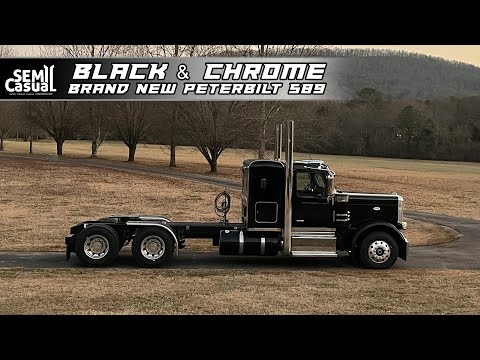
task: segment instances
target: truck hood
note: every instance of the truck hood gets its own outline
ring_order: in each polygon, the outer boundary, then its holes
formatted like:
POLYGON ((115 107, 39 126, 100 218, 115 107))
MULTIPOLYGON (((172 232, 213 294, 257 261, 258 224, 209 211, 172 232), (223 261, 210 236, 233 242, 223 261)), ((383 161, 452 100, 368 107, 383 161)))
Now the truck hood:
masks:
POLYGON ((403 198, 396 194, 361 193, 359 192, 347 192, 337 191, 334 198, 336 216, 342 218, 343 214, 347 214, 347 219, 350 225, 356 226, 367 221, 378 221, 387 222, 392 224, 396 224, 402 216, 400 211, 403 198))

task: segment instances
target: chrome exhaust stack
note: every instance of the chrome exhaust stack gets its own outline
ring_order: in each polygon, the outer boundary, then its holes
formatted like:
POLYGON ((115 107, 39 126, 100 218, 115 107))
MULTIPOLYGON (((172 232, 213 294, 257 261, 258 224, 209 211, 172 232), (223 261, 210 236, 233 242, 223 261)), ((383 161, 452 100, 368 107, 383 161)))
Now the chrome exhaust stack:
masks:
POLYGON ((277 124, 276 127, 275 147, 274 158, 275 161, 281 161, 282 147, 283 134, 282 133, 283 128, 282 124, 277 124))
POLYGON ((284 226, 284 233, 283 248, 282 253, 286 256, 291 256, 292 246, 291 236, 292 228, 292 202, 293 180, 293 148, 294 126, 294 121, 288 121, 287 126, 287 133, 286 156, 285 167, 286 165, 285 178, 285 203, 284 226))

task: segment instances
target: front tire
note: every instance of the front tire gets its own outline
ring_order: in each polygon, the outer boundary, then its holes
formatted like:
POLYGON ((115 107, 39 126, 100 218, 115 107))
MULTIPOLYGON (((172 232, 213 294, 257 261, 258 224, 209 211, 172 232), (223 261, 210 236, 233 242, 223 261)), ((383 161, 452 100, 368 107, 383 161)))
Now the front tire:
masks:
POLYGON ((391 235, 385 232, 375 231, 366 236, 361 243, 359 251, 359 258, 364 267, 372 269, 388 269, 396 262, 399 252, 399 248, 397 243, 391 235))
POLYGON ((135 259, 140 266, 145 267, 160 267, 169 259, 173 256, 174 248, 174 240, 171 235, 163 229, 155 228, 152 227, 139 230, 135 236, 132 245, 132 252, 135 259))
POLYGON ((82 230, 75 241, 75 253, 83 265, 95 267, 101 267, 109 265, 117 257, 119 250, 119 241, 118 234, 110 226, 104 225, 92 225, 82 230))

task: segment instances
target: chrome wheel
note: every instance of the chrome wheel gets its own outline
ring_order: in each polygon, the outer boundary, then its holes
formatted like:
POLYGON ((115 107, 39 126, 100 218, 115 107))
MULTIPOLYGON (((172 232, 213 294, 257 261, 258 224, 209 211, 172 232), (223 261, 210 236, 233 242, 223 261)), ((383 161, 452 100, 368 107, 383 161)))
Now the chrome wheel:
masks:
POLYGON ((166 246, 164 240, 160 237, 156 235, 151 235, 144 238, 141 243, 140 247, 141 253, 144 257, 150 260, 156 260, 160 258, 164 255, 166 246))
POLYGON ((391 253, 391 249, 388 243, 382 240, 378 240, 371 243, 368 250, 368 255, 370 259, 374 262, 379 264, 382 263, 386 262, 390 257, 391 253))
POLYGON ((108 240, 104 236, 100 235, 93 235, 85 239, 84 246, 84 252, 89 258, 97 260, 97 259, 101 259, 105 257, 109 251, 110 246, 108 240))

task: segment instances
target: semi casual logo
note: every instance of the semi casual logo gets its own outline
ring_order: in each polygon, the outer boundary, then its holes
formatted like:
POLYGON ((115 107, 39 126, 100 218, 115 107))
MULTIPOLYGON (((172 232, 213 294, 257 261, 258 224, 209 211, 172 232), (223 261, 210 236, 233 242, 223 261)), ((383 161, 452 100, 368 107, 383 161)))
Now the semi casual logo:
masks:
POLYGON ((17 69, 13 71, 13 77, 9 78, 5 81, 5 89, 13 95, 20 94, 40 94, 44 95, 56 92, 53 81, 54 69, 54 65, 48 66, 44 65, 42 70, 27 70, 17 69))
POLYGON ((349 66, 346 58, 298 57, 270 57, 266 58, 244 57, 172 57, 138 58, 0 58, 0 101, 35 100, 42 98, 46 100, 142 100, 169 101, 217 101, 342 100, 348 96, 342 70, 349 66))

